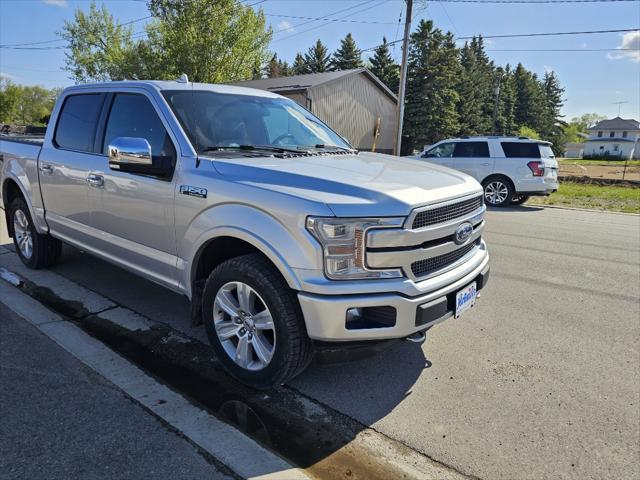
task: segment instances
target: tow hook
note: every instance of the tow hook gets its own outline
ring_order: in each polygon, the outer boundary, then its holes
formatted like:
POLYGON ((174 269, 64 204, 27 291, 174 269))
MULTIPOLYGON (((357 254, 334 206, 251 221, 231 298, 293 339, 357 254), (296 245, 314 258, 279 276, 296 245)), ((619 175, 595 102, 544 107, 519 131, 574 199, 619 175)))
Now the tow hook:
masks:
POLYGON ((426 336, 425 331, 420 331, 412 334, 405 338, 405 340, 412 343, 421 344, 426 340, 426 336))

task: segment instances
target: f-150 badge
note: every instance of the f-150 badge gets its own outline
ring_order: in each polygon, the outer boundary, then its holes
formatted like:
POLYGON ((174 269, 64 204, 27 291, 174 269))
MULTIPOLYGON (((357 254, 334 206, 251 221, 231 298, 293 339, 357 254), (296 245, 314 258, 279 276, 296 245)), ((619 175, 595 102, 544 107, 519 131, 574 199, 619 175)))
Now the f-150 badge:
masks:
POLYGON ((201 198, 207 198, 207 189, 199 187, 192 186, 186 185, 180 185, 180 193, 186 195, 193 196, 201 198))

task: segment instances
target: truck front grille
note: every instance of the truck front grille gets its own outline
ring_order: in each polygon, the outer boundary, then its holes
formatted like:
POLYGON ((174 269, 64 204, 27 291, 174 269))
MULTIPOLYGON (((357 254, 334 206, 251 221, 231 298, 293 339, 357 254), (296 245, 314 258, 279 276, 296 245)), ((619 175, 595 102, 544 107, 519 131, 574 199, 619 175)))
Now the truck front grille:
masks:
POLYGON ((425 276, 433 272, 443 269, 456 262, 473 250, 476 246, 480 244, 480 237, 474 242, 454 251, 442 255, 421 260, 412 263, 411 268, 413 275, 417 278, 425 276))
POLYGON ((480 196, 456 203, 422 211, 417 214, 413 222, 412 229, 419 229, 428 226, 447 222, 463 216, 480 208, 482 204, 482 194, 480 196))

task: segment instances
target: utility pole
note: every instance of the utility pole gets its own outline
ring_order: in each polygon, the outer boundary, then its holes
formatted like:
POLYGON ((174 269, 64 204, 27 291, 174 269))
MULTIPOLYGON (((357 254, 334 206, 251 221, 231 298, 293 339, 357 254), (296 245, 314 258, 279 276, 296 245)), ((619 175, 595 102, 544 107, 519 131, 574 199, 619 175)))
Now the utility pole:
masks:
POLYGON ((497 74, 494 89, 494 100, 493 123, 493 134, 496 135, 498 134, 497 129, 497 118, 498 114, 499 102, 501 83, 501 76, 499 73, 497 74))
POLYGON ((401 151, 402 137, 404 111, 405 95, 407 76, 407 66, 408 48, 411 25, 413 0, 406 0, 407 8, 405 18, 404 34, 402 52, 401 72, 399 85, 398 102, 396 113, 397 113, 397 126, 396 139, 394 147, 394 153, 399 156, 401 151))

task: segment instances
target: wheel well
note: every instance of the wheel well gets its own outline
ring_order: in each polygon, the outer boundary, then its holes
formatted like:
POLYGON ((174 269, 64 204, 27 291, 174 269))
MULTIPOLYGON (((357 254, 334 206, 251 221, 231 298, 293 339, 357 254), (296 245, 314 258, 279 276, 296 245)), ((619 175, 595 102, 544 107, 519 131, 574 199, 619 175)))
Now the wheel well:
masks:
POLYGON ((492 174, 485 178, 481 183, 483 187, 484 188, 489 181, 495 179, 500 179, 509 183, 513 191, 515 192, 515 186, 513 182, 507 175, 501 174, 492 174))
POLYGON ((192 272, 192 283, 206 279, 212 270, 225 261, 235 257, 251 253, 262 253, 259 249, 247 242, 237 238, 225 236, 213 239, 204 245, 197 254, 195 259, 196 265, 192 272))
POLYGON ((23 194, 18 185, 14 180, 8 179, 5 184, 3 188, 3 193, 2 197, 3 199, 6 223, 9 237, 13 237, 13 226, 10 221, 9 214, 9 207, 13 200, 17 198, 24 198, 23 194))

